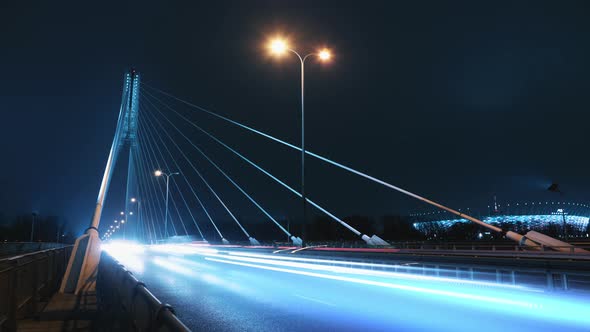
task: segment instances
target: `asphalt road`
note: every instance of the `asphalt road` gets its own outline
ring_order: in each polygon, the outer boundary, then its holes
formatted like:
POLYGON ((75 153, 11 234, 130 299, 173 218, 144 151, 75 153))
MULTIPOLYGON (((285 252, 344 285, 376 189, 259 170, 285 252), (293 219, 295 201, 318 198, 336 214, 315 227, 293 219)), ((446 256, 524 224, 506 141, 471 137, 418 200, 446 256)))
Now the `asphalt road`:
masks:
POLYGON ((501 287, 467 281, 445 280, 338 266, 317 262, 276 260, 276 255, 261 253, 266 256, 235 250, 229 252, 189 247, 160 246, 138 254, 125 250, 110 250, 112 254, 130 269, 162 301, 172 305, 180 319, 194 331, 520 331, 590 331, 589 299, 582 294, 547 293, 522 287, 501 287))

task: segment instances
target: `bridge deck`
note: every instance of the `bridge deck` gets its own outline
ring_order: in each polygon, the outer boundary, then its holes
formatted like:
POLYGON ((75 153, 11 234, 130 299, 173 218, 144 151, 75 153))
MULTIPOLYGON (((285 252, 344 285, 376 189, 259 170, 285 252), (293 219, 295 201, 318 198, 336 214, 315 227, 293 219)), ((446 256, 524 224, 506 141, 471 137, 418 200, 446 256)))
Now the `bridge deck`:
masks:
MULTIPOLYGON (((225 331, 321 331, 328 330, 351 331, 371 330, 380 331, 398 330, 507 331, 531 331, 548 330, 588 331, 588 317, 583 314, 588 294, 556 286, 560 291, 540 289, 535 282, 545 283, 545 272, 549 269, 568 269, 572 273, 582 272, 571 268, 590 268, 584 261, 572 262, 568 259, 523 257, 516 259, 499 252, 496 257, 480 257, 478 252, 453 256, 428 254, 422 257, 416 253, 335 252, 307 250, 294 254, 263 248, 251 248, 178 245, 154 247, 144 251, 109 250, 140 280, 146 283, 155 296, 174 307, 179 318, 192 330, 225 331), (533 266, 544 273, 537 276, 505 272, 525 270, 529 272, 533 266), (439 265, 435 268, 422 268, 431 265, 439 265)), ((562 280, 551 275, 553 283, 562 280)))

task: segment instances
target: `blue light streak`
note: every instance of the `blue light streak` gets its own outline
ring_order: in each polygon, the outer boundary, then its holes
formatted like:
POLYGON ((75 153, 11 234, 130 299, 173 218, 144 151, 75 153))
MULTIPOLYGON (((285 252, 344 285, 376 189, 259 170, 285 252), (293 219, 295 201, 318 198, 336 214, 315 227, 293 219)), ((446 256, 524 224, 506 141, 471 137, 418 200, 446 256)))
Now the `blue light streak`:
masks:
MULTIPOLYGON (((308 310, 316 315, 328 315, 333 319, 344 319, 351 316, 369 320, 365 322, 371 327, 398 326, 430 326, 428 321, 413 321, 423 319, 436 319, 440 330, 468 331, 473 329, 473 325, 465 327, 464 322, 443 318, 449 316, 476 315, 468 318, 472 322, 478 318, 490 319, 490 324, 478 328, 483 331, 497 330, 499 326, 513 326, 523 331, 545 326, 552 330, 581 330, 590 325, 590 316, 585 314, 587 305, 585 299, 571 294, 555 292, 546 292, 517 285, 496 284, 492 282, 420 275, 397 272, 370 270, 374 268, 392 267, 392 265, 341 261, 329 259, 298 257, 286 254, 280 255, 267 254, 219 247, 178 244, 174 245, 155 245, 144 248, 144 254, 137 255, 136 259, 141 260, 150 273, 157 273, 163 282, 173 287, 190 287, 192 280, 221 288, 237 296, 256 301, 278 303, 287 310, 296 310, 288 304, 294 301, 308 301, 310 307, 298 310, 308 310), (396 301, 411 302, 415 307, 406 309, 404 304, 396 301), (404 319, 408 314, 413 317, 404 319)), ((120 245, 109 252, 117 258, 131 253, 124 245, 120 245)))

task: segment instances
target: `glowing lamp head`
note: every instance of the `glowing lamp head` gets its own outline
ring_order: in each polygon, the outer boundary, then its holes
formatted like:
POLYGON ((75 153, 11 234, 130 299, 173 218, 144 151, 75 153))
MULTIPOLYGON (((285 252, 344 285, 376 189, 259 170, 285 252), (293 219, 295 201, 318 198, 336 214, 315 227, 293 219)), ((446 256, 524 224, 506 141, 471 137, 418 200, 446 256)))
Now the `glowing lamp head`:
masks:
POLYGON ((134 203, 138 200, 135 198, 131 198, 130 201, 134 203))
POLYGON ((327 61, 331 59, 331 52, 327 49, 323 49, 318 53, 318 57, 319 57, 321 61, 327 61))
POLYGON ((269 47, 271 52, 272 53, 276 55, 280 55, 284 54, 287 50, 287 43, 282 39, 275 39, 270 42, 270 43, 269 47))
POLYGON ((156 170, 154 173, 154 175, 158 177, 161 176, 162 176, 163 172, 160 170, 156 170))
POLYGON ((125 220, 121 220, 121 223, 124 224, 125 222, 125 220))
POLYGON ((125 214, 122 210, 120 213, 120 215, 124 215, 125 214))

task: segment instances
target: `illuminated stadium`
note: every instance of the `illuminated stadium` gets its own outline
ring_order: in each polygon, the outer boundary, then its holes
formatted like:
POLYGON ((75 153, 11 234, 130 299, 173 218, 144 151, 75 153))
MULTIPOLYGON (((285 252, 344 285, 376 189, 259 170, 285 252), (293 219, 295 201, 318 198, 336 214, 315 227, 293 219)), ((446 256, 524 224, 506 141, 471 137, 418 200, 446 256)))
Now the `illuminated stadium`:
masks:
MULTIPOLYGON (((571 236, 588 237, 588 228, 590 213, 590 205, 586 204, 570 202, 538 202, 524 202, 510 203, 502 205, 495 203, 484 209, 463 209, 459 211, 480 219, 487 223, 495 225, 507 230, 522 232, 533 230, 543 232, 562 232, 564 219, 568 226, 568 232, 571 236)), ((442 210, 431 212, 410 214, 413 223, 413 227, 429 238, 438 237, 447 233, 453 228, 472 222, 465 219, 459 218, 452 214, 442 210)), ((482 232, 478 236, 482 238, 482 232)))

